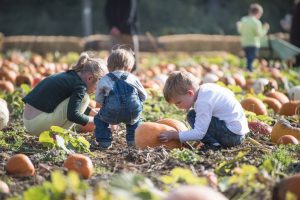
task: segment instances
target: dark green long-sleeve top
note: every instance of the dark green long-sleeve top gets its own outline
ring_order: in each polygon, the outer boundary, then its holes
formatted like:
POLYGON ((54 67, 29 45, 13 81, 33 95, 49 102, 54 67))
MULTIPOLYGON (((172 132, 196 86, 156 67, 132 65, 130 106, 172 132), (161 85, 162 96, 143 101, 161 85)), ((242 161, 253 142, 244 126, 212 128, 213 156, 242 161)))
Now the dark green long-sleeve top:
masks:
POLYGON ((68 104, 67 115, 67 119, 72 122, 83 125, 87 124, 89 120, 88 116, 79 112, 80 105, 83 99, 87 89, 86 85, 74 70, 69 70, 69 71, 56 74, 50 76, 41 81, 31 92, 22 99, 22 101, 44 112, 49 113, 53 112, 56 107, 64 100, 70 96, 70 99, 68 104))

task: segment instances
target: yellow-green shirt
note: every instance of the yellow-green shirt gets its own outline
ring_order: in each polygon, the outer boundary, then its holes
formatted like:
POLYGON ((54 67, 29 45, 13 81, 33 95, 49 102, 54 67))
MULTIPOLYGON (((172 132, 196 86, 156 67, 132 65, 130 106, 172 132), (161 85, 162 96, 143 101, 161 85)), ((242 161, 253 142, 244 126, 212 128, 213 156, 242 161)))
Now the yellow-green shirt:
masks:
POLYGON ((243 47, 247 47, 250 46, 259 48, 260 46, 260 41, 263 36, 265 36, 268 31, 268 29, 263 27, 261 21, 253 16, 244 16, 240 21, 237 28, 238 28, 238 32, 240 33, 241 37, 241 43, 243 47))

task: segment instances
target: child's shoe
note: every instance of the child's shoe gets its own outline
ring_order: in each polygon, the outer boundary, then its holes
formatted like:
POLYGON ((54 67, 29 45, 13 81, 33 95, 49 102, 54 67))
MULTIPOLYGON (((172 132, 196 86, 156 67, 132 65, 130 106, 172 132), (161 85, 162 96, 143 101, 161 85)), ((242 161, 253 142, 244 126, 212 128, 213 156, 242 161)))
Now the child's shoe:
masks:
POLYGON ((111 142, 99 142, 99 149, 102 150, 107 150, 111 148, 112 146, 111 142))

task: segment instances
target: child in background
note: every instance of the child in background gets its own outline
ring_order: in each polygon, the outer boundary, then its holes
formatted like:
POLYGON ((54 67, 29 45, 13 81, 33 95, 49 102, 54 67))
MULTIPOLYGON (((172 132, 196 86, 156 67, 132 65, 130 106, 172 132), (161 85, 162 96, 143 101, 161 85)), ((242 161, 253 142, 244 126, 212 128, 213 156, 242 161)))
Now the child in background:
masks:
POLYGON ((176 131, 170 131, 162 132, 159 137, 160 141, 165 142, 172 140, 180 140, 180 142, 193 141, 201 141, 205 144, 213 148, 226 147, 231 147, 241 144, 244 139, 245 134, 249 132, 247 120, 245 116, 244 111, 241 105, 230 90, 213 83, 209 83, 199 86, 197 78, 190 73, 177 71, 170 74, 167 80, 163 91, 166 101, 181 109, 189 110, 191 107, 195 107, 187 113, 187 119, 192 128, 191 130, 178 132, 176 131))
POLYGON ((121 122, 126 124, 126 140, 128 146, 134 146, 134 133, 141 120, 140 115, 142 111, 142 102, 146 100, 147 95, 145 90, 137 77, 130 73, 135 63, 134 53, 130 49, 126 49, 119 45, 117 48, 112 50, 107 61, 109 73, 101 79, 97 86, 95 100, 101 105, 101 109, 95 117, 94 121, 96 126, 95 131, 95 137, 100 146, 100 149, 104 150, 111 147, 112 139, 112 134, 110 129, 108 128, 109 124, 115 125, 121 123, 121 122))
POLYGON ((250 5, 249 12, 248 16, 244 16, 238 23, 237 21, 237 29, 241 36, 241 43, 243 48, 246 55, 247 63, 247 70, 251 72, 253 71, 253 67, 252 64, 258 53, 258 51, 260 47, 260 41, 262 37, 266 35, 269 29, 269 26, 266 22, 263 26, 259 19, 260 19, 263 13, 263 9, 260 5, 255 3, 250 5))
POLYGON ((89 113, 94 114, 98 113, 88 108, 89 100, 89 94, 94 93, 96 88, 97 83, 107 72, 106 63, 102 60, 94 57, 89 53, 85 52, 81 54, 79 59, 75 66, 70 70, 49 76, 40 82, 28 95, 23 98, 25 104, 24 108, 23 119, 24 124, 27 131, 32 134, 38 135, 42 132, 50 129, 50 127, 56 125, 69 130, 75 123, 81 125, 94 124, 93 117, 87 115, 89 113))

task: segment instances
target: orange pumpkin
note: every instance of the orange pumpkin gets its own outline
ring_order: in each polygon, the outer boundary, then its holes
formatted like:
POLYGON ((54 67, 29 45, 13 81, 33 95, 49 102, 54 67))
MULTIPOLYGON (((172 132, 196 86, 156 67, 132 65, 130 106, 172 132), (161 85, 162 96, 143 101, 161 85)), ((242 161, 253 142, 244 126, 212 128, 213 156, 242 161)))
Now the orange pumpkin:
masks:
POLYGON ((26 84, 30 86, 32 86, 34 81, 32 76, 28 74, 21 74, 17 76, 16 79, 16 85, 19 86, 22 84, 26 84))
POLYGON ((33 176, 35 173, 35 169, 31 161, 26 155, 22 154, 17 154, 13 156, 6 162, 5 169, 9 175, 10 174, 11 174, 15 176, 33 176))
POLYGON ((244 109, 249 111, 253 112, 258 115, 267 115, 267 111, 266 107, 263 103, 262 101, 257 98, 253 97, 248 97, 241 101, 241 104, 244 109))
POLYGON ((275 113, 278 113, 280 109, 282 106, 282 105, 277 99, 269 97, 265 97, 267 98, 263 99, 263 103, 267 104, 268 108, 269 108, 273 109, 275 113))
POLYGON ((296 114, 300 114, 300 112, 299 108, 296 108, 300 105, 300 101, 292 101, 288 102, 282 105, 281 109, 279 110, 279 114, 282 115, 288 116, 292 116, 296 114))
POLYGON ((163 145, 169 149, 178 148, 182 147, 180 141, 173 140, 166 143, 163 143, 159 141, 158 137, 162 131, 176 131, 176 129, 170 126, 163 124, 152 122, 146 122, 140 125, 139 125, 135 131, 135 143, 138 148, 144 149, 148 147, 155 147, 163 145))
POLYGON ((87 179, 92 176, 93 170, 93 166, 92 162, 90 158, 84 155, 80 154, 71 154, 65 161, 63 166, 69 170, 70 170, 74 171, 83 177, 83 178, 87 179))
POLYGON ((0 180, 0 197, 2 192, 4 194, 9 194, 10 192, 8 185, 4 182, 0 180))
POLYGON ((95 129, 95 125, 91 123, 88 123, 88 124, 84 126, 80 126, 79 131, 81 133, 93 132, 95 129))
POLYGON ((166 119, 161 119, 155 122, 157 123, 164 124, 170 126, 174 128, 178 131, 184 131, 188 130, 188 129, 184 123, 180 121, 175 119, 165 118, 166 119))
POLYGON ((0 80, 0 90, 3 91, 10 93, 14 92, 14 86, 12 82, 4 80, 0 80))
POLYGON ((299 173, 295 175, 284 179, 278 184, 275 187, 273 191, 273 199, 281 200, 285 200, 286 199, 286 195, 288 191, 292 193, 292 194, 296 196, 296 199, 300 199, 300 192, 299 188, 300 182, 300 173, 299 173))
POLYGON ((284 94, 280 92, 276 91, 272 92, 269 92, 265 95, 268 97, 274 98, 276 99, 282 104, 289 102, 289 98, 284 94))
POLYGON ((241 74, 235 74, 232 76, 236 83, 238 85, 243 88, 246 86, 246 81, 245 77, 241 74))
POLYGON ((294 136, 290 135, 285 135, 283 136, 282 136, 278 139, 277 144, 286 144, 284 145, 289 144, 299 144, 299 142, 294 136))
POLYGON ((275 143, 276 143, 281 136, 286 135, 290 135, 294 136, 297 140, 300 140, 300 128, 292 126, 289 121, 285 120, 280 120, 278 121, 277 121, 272 130, 271 135, 271 141, 275 143))

